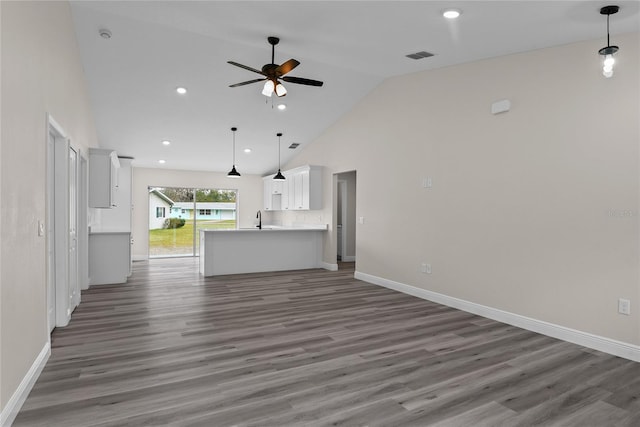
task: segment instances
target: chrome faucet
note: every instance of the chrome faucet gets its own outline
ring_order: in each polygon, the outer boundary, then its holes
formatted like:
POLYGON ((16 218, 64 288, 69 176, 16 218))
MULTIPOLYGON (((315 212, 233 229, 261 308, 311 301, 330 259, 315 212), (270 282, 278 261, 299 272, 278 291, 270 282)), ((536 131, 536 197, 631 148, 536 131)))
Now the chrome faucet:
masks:
POLYGON ((261 212, 260 209, 257 213, 256 218, 260 219, 259 220, 259 222, 257 226, 258 229, 262 229, 262 223, 261 212))

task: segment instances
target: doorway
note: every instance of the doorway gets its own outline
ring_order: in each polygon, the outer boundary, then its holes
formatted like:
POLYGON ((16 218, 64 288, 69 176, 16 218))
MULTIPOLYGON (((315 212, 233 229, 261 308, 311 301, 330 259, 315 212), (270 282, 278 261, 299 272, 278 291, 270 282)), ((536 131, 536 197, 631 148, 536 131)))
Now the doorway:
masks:
POLYGON ((351 171, 342 173, 336 174, 337 186, 337 200, 335 212, 336 222, 336 248, 337 260, 340 262, 356 262, 356 190, 357 176, 356 171, 351 171))
POLYGON ((64 131, 52 118, 48 115, 47 143, 47 184, 46 211, 47 283, 47 310, 48 328, 50 332, 56 327, 66 326, 69 322, 71 313, 80 302, 80 287, 79 272, 82 268, 78 248, 78 228, 80 215, 86 215, 86 209, 80 209, 79 193, 87 186, 79 182, 79 153, 71 144, 64 131))

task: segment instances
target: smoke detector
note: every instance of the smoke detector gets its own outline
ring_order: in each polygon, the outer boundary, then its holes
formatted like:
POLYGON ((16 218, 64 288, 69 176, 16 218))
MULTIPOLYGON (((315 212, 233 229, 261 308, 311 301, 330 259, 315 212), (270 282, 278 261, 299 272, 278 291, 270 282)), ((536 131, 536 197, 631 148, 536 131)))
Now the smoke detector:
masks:
POLYGON ((112 36, 112 32, 109 30, 104 28, 99 30, 99 35, 104 39, 110 39, 112 36))

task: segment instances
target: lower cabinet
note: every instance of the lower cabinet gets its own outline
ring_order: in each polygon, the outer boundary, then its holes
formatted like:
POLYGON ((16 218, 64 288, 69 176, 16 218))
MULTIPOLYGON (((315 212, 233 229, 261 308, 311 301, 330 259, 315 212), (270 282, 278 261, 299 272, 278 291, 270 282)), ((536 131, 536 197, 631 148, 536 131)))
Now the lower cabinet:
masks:
POLYGON ((126 283, 127 279, 131 272, 131 232, 99 232, 89 234, 89 284, 93 285, 126 283))

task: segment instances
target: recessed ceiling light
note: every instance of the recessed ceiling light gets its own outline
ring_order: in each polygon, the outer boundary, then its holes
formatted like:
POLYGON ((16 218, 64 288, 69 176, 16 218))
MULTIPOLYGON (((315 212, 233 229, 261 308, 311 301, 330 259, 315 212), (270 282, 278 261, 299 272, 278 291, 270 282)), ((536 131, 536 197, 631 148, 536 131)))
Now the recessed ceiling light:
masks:
POLYGON ((245 148, 244 151, 244 153, 251 153, 252 150, 249 148, 245 148))
POLYGON ((280 110, 284 110, 288 107, 284 104, 278 104, 277 108, 280 110))
POLYGON ((166 162, 165 160, 159 160, 158 163, 163 164, 167 163, 166 162))
POLYGON ((176 91, 178 94, 182 94, 182 95, 187 93, 187 89, 184 87, 178 87, 177 86, 176 91))
POLYGON ((458 18, 461 14, 462 13, 461 10, 457 9, 448 9, 443 12, 443 16, 448 19, 454 19, 458 18))
POLYGON ((162 143, 163 145, 167 146, 171 144, 172 143, 168 140, 163 140, 162 143))

